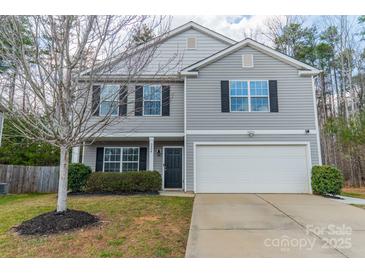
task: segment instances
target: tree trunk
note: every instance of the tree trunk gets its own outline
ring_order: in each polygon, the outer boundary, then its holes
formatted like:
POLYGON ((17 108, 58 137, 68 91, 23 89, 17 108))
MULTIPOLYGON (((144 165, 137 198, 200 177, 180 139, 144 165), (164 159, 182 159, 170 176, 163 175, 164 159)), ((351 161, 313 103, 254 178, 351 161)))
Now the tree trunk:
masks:
POLYGON ((16 73, 12 73, 11 78, 11 83, 9 93, 9 99, 10 107, 12 108, 14 104, 15 97, 15 93, 16 77, 16 73))
POLYGON ((68 173, 69 155, 68 150, 66 147, 62 146, 60 149, 60 167, 59 180, 58 193, 57 208, 57 212, 61 212, 66 211, 67 207, 67 191, 68 173))

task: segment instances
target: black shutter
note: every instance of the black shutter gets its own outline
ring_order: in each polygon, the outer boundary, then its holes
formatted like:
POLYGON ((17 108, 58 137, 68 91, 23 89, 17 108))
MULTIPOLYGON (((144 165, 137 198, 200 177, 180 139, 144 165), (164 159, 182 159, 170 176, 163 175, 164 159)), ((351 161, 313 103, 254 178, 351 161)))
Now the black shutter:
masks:
POLYGON ((100 91, 101 87, 100 85, 96 85, 92 87, 92 106, 93 116, 99 116, 99 112, 100 96, 100 91))
POLYGON ((121 86, 119 92, 119 116, 126 116, 127 114, 127 96, 128 90, 127 86, 121 86))
POLYGON ((230 112, 229 99, 229 81, 221 81, 221 111, 224 112, 230 112))
POLYGON ((145 147, 140 147, 139 162, 139 170, 146 170, 147 158, 147 148, 145 147))
POLYGON ((143 86, 136 86, 135 89, 135 116, 142 116, 143 110, 143 86))
POLYGON ((170 86, 162 86, 162 116, 169 116, 170 114, 170 86))
POLYGON ((102 147, 97 147, 96 152, 96 163, 95 170, 96 172, 101 171, 103 171, 104 152, 104 148, 102 147))
POLYGON ((277 80, 269 80, 269 87, 270 105, 270 112, 278 112, 278 101, 277 84, 277 80))

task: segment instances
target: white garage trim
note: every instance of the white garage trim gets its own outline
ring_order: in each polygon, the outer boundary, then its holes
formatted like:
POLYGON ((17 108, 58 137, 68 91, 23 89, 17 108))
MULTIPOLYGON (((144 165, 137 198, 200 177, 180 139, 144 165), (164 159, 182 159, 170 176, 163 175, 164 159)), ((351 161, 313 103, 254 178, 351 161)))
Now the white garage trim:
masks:
POLYGON ((317 134, 318 131, 315 129, 309 129, 309 131, 307 134, 305 129, 299 130, 257 130, 254 129, 250 130, 186 130, 186 134, 189 135, 247 135, 252 132, 256 135, 286 135, 284 134, 291 135, 312 135, 317 134))
POLYGON ((197 146, 201 146, 228 145, 234 145, 257 146, 266 146, 264 145, 270 146, 281 145, 294 146, 299 145, 306 146, 307 166, 307 171, 309 188, 308 188, 310 193, 312 193, 311 180, 311 172, 312 164, 311 155, 310 142, 194 142, 193 145, 193 150, 194 156, 193 154, 194 164, 193 168, 194 174, 193 178, 194 182, 194 192, 196 193, 197 188, 196 187, 196 177, 197 171, 196 173, 197 167, 196 169, 197 161, 197 156, 196 149, 197 151, 197 146))

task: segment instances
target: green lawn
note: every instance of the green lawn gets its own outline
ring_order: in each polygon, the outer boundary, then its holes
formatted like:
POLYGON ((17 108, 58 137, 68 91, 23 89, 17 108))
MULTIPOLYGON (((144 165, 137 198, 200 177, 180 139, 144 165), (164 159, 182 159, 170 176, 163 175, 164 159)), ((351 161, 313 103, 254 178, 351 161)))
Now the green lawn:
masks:
POLYGON ((96 215, 102 220, 100 225, 61 234, 48 236, 20 236, 11 231, 12 227, 22 222, 47 211, 55 210, 56 196, 52 194, 24 194, 16 195, 0 196, 0 257, 180 257, 184 256, 190 223, 193 198, 177 197, 147 196, 69 196, 69 208, 83 210, 96 215))
POLYGON ((355 198, 360 198, 365 199, 365 195, 364 193, 350 192, 346 192, 342 191, 341 194, 341 195, 355 198))

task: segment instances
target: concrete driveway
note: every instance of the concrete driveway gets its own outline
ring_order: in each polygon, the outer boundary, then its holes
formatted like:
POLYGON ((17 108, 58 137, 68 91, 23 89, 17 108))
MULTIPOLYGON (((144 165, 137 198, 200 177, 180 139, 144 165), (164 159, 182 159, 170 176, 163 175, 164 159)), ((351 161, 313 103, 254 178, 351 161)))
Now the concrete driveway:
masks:
POLYGON ((191 225, 187 247, 186 257, 365 257, 365 210, 333 200, 312 195, 300 194, 197 194, 195 198, 191 225))

